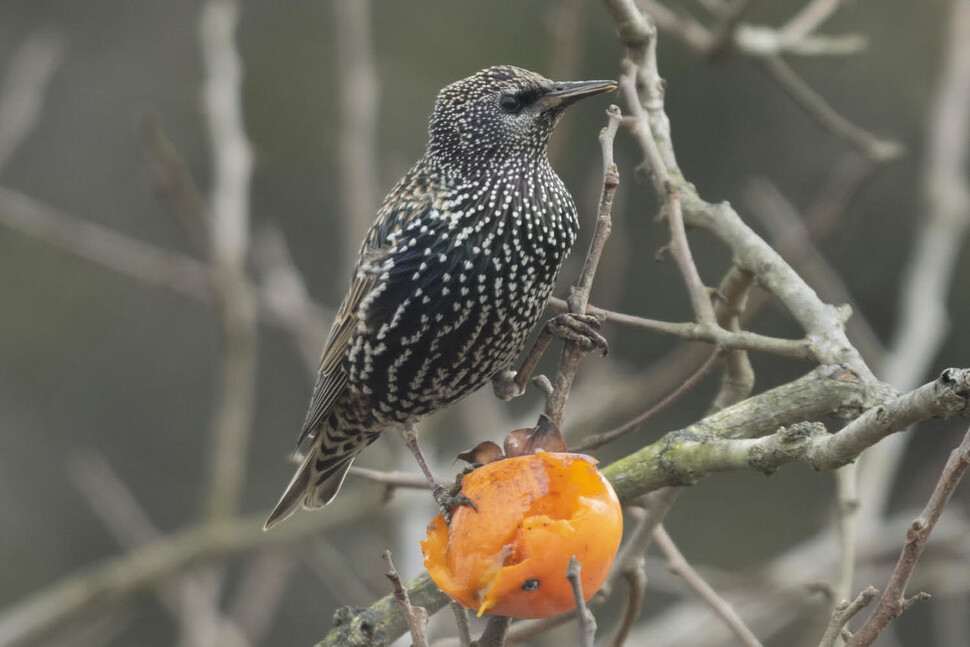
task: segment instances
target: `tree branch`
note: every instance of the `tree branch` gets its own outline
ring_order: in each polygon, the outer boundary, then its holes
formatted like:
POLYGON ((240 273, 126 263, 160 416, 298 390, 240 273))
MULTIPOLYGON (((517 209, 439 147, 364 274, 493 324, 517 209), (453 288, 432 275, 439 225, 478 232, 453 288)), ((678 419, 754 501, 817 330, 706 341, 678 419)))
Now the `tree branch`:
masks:
POLYGON ((766 437, 756 439, 729 437, 702 432, 705 421, 727 413, 765 405, 761 400, 773 392, 756 396, 682 430, 669 433, 660 440, 606 467, 602 471, 614 486, 622 502, 667 485, 689 485, 714 472, 754 469, 769 474, 783 465, 798 460, 820 470, 835 469, 851 462, 864 450, 890 434, 903 430, 915 420, 956 415, 970 416, 970 369, 948 369, 937 380, 882 405, 870 409, 835 434, 828 434, 822 425, 810 423, 791 424, 766 437))
POLYGON ((907 532, 904 548, 882 597, 872 615, 847 643, 847 647, 865 647, 871 644, 891 621, 903 613, 912 603, 927 598, 927 594, 920 594, 906 599, 905 590, 918 561, 943 510, 970 464, 970 430, 968 430, 959 446, 953 450, 927 503, 920 515, 913 522, 907 532))
MULTIPOLYGON (((618 170, 613 158, 613 142, 621 120, 620 110, 612 105, 608 111, 608 125, 602 129, 599 138, 603 159, 603 186, 590 246, 578 279, 571 288, 568 303, 570 313, 586 313, 593 279, 612 226, 611 215, 613 201, 619 182, 618 170)), ((565 404, 581 358, 586 353, 576 342, 567 342, 564 346, 551 392, 547 397, 544 415, 561 430, 565 404)))
POLYGON ((209 211, 210 253, 223 336, 220 389, 213 429, 206 511, 209 521, 219 521, 230 517, 238 506, 242 488, 252 421, 255 386, 256 321, 255 299, 245 273, 249 242, 249 185, 252 172, 252 154, 244 130, 242 111, 242 64, 234 41, 239 9, 235 0, 208 0, 202 10, 200 30, 204 67, 203 95, 213 156, 213 182, 209 211))
POLYGON ((662 525, 658 525, 653 532, 653 537, 659 548, 667 560, 667 566, 670 571, 684 580, 687 584, 703 601, 731 630, 738 639, 747 647, 763 647, 760 641, 747 626, 731 605, 718 594, 697 572, 684 557, 662 525))

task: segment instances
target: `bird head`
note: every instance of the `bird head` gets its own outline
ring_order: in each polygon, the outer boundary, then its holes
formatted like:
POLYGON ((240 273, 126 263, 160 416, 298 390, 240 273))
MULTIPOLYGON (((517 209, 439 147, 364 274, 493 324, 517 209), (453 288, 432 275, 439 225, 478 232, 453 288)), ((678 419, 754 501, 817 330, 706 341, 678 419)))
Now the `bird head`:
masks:
POLYGON ((430 122, 428 152, 439 162, 459 172, 472 172, 510 163, 545 160, 549 136, 567 107, 579 99, 614 90, 617 82, 607 80, 563 82, 552 81, 536 73, 517 67, 505 65, 488 68, 447 86, 439 93, 430 122))

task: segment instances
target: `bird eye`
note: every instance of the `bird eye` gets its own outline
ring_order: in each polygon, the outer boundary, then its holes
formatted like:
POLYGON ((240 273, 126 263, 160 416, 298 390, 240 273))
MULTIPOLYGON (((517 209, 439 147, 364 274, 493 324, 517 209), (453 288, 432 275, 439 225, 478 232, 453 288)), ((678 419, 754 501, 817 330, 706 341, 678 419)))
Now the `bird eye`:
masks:
POLYGON ((519 112, 522 106, 518 96, 507 94, 502 96, 499 103, 502 110, 507 113, 512 114, 519 112))

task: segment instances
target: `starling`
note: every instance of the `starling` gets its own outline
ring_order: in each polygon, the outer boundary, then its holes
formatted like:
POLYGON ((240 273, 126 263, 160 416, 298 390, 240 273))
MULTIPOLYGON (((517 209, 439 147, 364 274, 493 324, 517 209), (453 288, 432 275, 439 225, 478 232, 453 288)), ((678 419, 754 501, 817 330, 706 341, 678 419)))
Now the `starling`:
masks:
MULTIPOLYGON (((290 515, 301 504, 307 508, 323 507, 335 497, 355 456, 389 427, 404 428, 406 441, 430 481, 434 482, 416 446, 413 423, 476 390, 493 378, 511 379, 511 366, 538 321, 579 228, 574 200, 546 158, 549 135, 568 106, 579 99, 615 89, 615 81, 553 82, 536 73, 512 66, 494 66, 443 88, 438 95, 430 121, 427 152, 389 193, 361 246, 352 279, 326 343, 298 447, 305 448, 305 458, 264 527, 268 528, 290 515)), ((505 397, 518 394, 502 388, 505 397)))

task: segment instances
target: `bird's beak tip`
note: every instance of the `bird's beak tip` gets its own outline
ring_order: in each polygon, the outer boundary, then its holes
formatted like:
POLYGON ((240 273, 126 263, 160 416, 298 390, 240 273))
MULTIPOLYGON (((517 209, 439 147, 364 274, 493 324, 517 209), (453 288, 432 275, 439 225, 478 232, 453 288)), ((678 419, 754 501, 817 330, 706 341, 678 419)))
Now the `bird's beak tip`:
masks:
POLYGON ((619 84, 612 80, 592 80, 590 81, 558 82, 554 84, 547 94, 542 98, 546 101, 558 105, 569 104, 580 99, 603 93, 615 91, 619 84))

